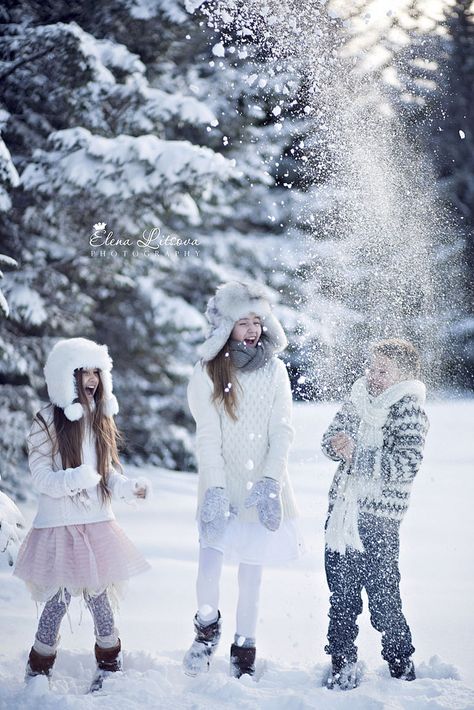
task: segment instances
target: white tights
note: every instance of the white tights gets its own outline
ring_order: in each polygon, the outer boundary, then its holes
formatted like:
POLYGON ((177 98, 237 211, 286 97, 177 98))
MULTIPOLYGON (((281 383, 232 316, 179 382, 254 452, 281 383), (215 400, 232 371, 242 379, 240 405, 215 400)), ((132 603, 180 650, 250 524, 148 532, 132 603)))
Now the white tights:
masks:
MULTIPOLYGON (((198 575, 196 585, 199 619, 204 622, 216 619, 219 605, 219 586, 224 554, 214 548, 200 548, 198 575)), ((258 613, 259 597, 262 574, 262 567, 258 565, 240 563, 239 567, 238 576, 239 593, 236 616, 236 635, 248 638, 255 639, 258 613)))

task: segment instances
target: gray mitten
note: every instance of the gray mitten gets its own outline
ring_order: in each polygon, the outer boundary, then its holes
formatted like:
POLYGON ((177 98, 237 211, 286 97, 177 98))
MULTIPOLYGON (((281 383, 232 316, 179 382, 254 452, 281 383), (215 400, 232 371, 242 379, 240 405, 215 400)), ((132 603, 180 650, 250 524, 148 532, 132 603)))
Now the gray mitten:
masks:
POLYGON ((251 492, 244 502, 245 507, 248 508, 254 505, 256 506, 260 522, 271 531, 276 531, 280 526, 282 517, 281 488, 280 483, 273 478, 265 477, 258 480, 253 486, 251 492))
POLYGON ((206 490, 200 511, 199 520, 199 528, 200 534, 204 541, 208 543, 216 542, 223 534, 230 517, 230 504, 224 488, 218 487, 211 487, 206 490))

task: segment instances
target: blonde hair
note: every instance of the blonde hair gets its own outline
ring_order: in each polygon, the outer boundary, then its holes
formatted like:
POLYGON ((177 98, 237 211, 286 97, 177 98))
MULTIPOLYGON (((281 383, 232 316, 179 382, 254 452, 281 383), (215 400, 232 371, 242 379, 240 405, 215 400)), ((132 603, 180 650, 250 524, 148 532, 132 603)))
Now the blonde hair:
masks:
POLYGON ((375 355, 382 355, 390 359, 395 361, 404 374, 411 377, 419 377, 421 368, 419 350, 410 342, 400 338, 392 338, 376 342, 371 348, 371 352, 375 355))

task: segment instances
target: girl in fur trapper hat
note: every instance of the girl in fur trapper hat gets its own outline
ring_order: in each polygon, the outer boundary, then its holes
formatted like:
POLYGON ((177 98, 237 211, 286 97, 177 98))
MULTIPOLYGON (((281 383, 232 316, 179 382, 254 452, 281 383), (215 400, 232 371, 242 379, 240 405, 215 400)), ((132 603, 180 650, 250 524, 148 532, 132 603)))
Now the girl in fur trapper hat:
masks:
POLYGON ((117 452, 118 433, 112 416, 118 412, 118 403, 112 391, 112 361, 105 346, 83 338, 74 338, 58 342, 49 354, 44 371, 51 404, 36 415, 28 438, 29 464, 34 486, 39 494, 38 510, 31 529, 20 549, 14 573, 26 582, 34 599, 45 603, 27 665, 26 680, 31 683, 38 675, 50 678, 59 640, 59 629, 72 595, 83 595, 93 617, 96 638, 95 651, 97 667, 91 690, 99 689, 106 674, 121 670, 121 645, 115 625, 109 595, 118 585, 149 566, 117 524, 111 506, 111 498, 129 500, 148 497, 149 483, 144 479, 128 479, 123 475, 117 452))
POLYGON ((293 436, 291 421, 292 397, 286 366, 275 355, 286 347, 287 341, 281 325, 272 313, 269 292, 258 284, 231 282, 221 286, 209 301, 206 314, 211 326, 208 337, 199 350, 202 359, 196 364, 188 388, 188 402, 196 424, 196 437, 199 474, 197 519, 200 535, 200 550, 197 589, 198 610, 194 619, 195 638, 183 661, 185 673, 194 676, 206 671, 220 638, 219 581, 224 557, 239 563, 238 581, 239 591, 235 640, 230 651, 231 674, 237 677, 255 672, 255 638, 262 567, 266 564, 281 564, 297 558, 303 546, 296 522, 296 507, 287 469, 288 450, 293 436))

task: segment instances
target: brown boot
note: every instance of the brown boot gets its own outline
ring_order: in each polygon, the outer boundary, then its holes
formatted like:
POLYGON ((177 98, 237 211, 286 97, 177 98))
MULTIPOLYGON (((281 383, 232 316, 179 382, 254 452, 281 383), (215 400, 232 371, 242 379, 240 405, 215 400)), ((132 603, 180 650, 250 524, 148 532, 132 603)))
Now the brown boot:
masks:
POLYGON ((256 647, 241 647, 236 644, 232 644, 230 652, 230 672, 233 677, 238 678, 245 674, 252 676, 255 674, 255 669, 256 647))
POLYGON ((52 655, 47 656, 40 654, 32 647, 30 651, 25 673, 25 680, 40 675, 44 675, 49 678, 51 677, 53 667, 56 657, 56 652, 52 655))
POLYGON ((115 672, 123 671, 122 655, 121 652, 121 642, 119 638, 117 645, 111 648, 103 648, 95 644, 94 650, 97 664, 97 669, 90 688, 90 692, 95 692, 101 689, 103 682, 107 676, 115 672))

